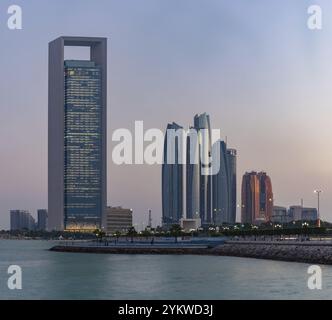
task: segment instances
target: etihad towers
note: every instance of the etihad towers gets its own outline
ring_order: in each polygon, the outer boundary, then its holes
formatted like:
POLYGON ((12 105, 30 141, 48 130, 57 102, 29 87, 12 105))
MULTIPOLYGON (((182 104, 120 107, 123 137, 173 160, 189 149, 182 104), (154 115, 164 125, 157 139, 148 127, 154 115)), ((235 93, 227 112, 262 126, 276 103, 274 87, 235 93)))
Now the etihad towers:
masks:
MULTIPOLYGON (((181 151, 181 136, 174 136, 173 140, 171 136, 166 134, 164 144, 164 150, 162 170, 162 224, 169 226, 173 224, 178 224, 183 215, 183 210, 184 206, 183 199, 183 169, 184 165, 179 158, 179 154, 181 151), (172 162, 168 160, 172 158, 172 162)), ((183 129, 183 128, 174 122, 167 125, 167 133, 170 129, 175 131, 183 129)))
POLYGON ((219 153, 220 169, 218 173, 212 176, 212 219, 215 225, 220 225, 224 223, 233 224, 236 222, 236 161, 237 153, 235 149, 227 149, 227 145, 224 141, 216 141, 213 146, 215 147, 219 144, 218 148, 214 148, 219 153))
POLYGON ((163 226, 169 226, 173 224, 178 224, 181 218, 188 219, 199 219, 204 227, 214 224, 231 223, 235 223, 236 217, 236 150, 232 149, 227 149, 226 143, 219 140, 213 144, 209 115, 204 114, 194 116, 194 125, 187 130, 175 123, 168 124, 165 137, 164 150, 164 162, 162 168, 162 193, 163 221, 163 226), (167 162, 173 157, 176 160, 171 163, 167 162), (174 131, 172 135, 168 132, 174 131), (217 166, 219 169, 214 172, 217 166), (185 160, 183 155, 185 152, 185 160))
POLYGON ((107 38, 75 37, 61 37, 49 43, 49 113, 48 182, 49 230, 69 230, 90 231, 102 227, 106 206, 106 156, 107 68, 107 38), (64 60, 64 50, 65 46, 90 47, 90 60, 64 60))
POLYGON ((195 115, 194 120, 194 124, 188 136, 187 153, 186 187, 187 211, 187 218, 200 218, 203 224, 208 224, 212 223, 212 218, 211 214, 212 208, 212 178, 210 174, 204 174, 203 170, 209 171, 209 160, 211 156, 212 149, 211 140, 211 131, 210 118, 208 114, 204 113, 200 115, 195 115), (190 163, 191 154, 198 154, 199 161, 194 164, 190 163), (192 134, 197 134, 197 143, 192 143, 192 134))

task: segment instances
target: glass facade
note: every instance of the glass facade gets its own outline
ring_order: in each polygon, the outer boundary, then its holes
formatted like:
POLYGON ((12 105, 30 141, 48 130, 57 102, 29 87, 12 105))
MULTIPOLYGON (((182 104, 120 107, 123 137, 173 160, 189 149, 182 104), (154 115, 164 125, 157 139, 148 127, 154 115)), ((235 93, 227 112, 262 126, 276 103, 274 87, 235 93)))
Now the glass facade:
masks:
POLYGON ((102 201, 101 197, 102 183, 102 131, 101 74, 101 68, 92 61, 86 61, 68 60, 64 62, 65 77, 64 134, 64 221, 66 230, 92 230, 101 227, 102 211, 102 201))
MULTIPOLYGON (((170 226, 173 224, 179 224, 180 220, 183 216, 183 164, 179 164, 179 146, 180 144, 178 136, 172 141, 168 141, 168 137, 166 133, 164 144, 164 162, 162 166, 162 221, 164 226, 170 226), (168 154, 174 154, 174 160, 175 160, 173 164, 167 164, 168 154), (174 147, 174 151, 173 148, 168 147, 174 147)), ((172 124, 168 124, 167 130, 179 130, 183 129, 182 127, 173 122, 172 124)))

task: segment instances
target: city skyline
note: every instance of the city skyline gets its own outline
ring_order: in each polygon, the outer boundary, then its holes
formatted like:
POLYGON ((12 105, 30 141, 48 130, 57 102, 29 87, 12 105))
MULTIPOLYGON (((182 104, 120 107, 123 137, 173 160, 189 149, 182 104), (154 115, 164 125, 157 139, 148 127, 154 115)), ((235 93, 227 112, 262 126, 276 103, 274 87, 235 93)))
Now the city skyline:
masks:
MULTIPOLYGON (((0 190, 0 229, 9 227, 8 211, 13 208, 20 208, 35 212, 37 208, 47 206, 47 42, 63 34, 90 36, 97 34, 111 39, 109 101, 109 138, 116 127, 130 128, 135 120, 144 120, 147 126, 163 128, 166 121, 184 122, 193 114, 206 111, 239 153, 238 176, 249 170, 266 171, 272 177, 277 205, 294 205, 304 198, 305 206, 315 207, 317 202, 313 189, 322 188, 321 216, 323 220, 332 220, 332 201, 329 196, 332 189, 331 153, 329 149, 331 134, 328 121, 331 115, 329 90, 332 74, 329 57, 332 50, 328 32, 314 33, 306 29, 306 8, 304 4, 287 4, 288 12, 283 13, 278 9, 285 1, 267 6, 261 0, 248 4, 240 1, 238 8, 214 1, 203 8, 194 0, 190 12, 171 4, 147 1, 139 4, 132 3, 128 12, 128 5, 112 1, 101 1, 106 10, 95 14, 94 5, 85 2, 77 17, 69 14, 78 6, 60 1, 46 6, 42 1, 36 1, 27 7, 22 0, 17 2, 25 9, 25 22, 22 32, 16 33, 0 27, 0 35, 8 45, 3 48, 3 72, 0 76, 0 87, 2 120, 0 132, 2 151, 0 172, 2 179, 0 190), (40 20, 31 18, 38 8, 46 13, 40 20), (90 18, 91 13, 96 18, 93 28, 83 22, 90 18), (253 21, 258 9, 265 26, 261 28, 262 21, 253 21), (162 17, 168 17, 173 23, 167 23, 162 17), (223 12, 229 14, 226 21, 223 12), (59 11, 64 15, 53 15, 59 11), (283 45, 287 41, 287 50, 283 45)), ((156 166, 116 166, 109 161, 108 205, 132 207, 137 215, 136 222, 146 221, 147 209, 152 208, 153 220, 157 224, 161 213, 160 168, 156 166), (133 186, 145 177, 149 177, 141 191, 133 186)), ((332 11, 329 3, 323 0, 327 22, 332 11)), ((112 142, 108 142, 108 152, 112 152, 112 142)))

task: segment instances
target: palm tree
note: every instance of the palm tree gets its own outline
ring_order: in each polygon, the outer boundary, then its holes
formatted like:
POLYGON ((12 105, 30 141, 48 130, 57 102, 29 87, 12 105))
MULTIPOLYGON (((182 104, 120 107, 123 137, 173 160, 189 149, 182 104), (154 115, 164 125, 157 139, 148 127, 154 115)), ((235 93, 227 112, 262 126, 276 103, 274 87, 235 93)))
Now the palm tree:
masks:
POLYGON ((127 235, 131 237, 131 243, 135 242, 134 241, 134 236, 138 234, 137 233, 134 227, 130 227, 128 230, 127 235))
POLYGON ((180 225, 176 224, 175 224, 171 226, 170 231, 171 235, 174 236, 175 240, 175 243, 177 243, 177 238, 182 234, 182 230, 180 225))
POLYGON ((100 242, 102 242, 102 240, 106 235, 106 233, 100 229, 96 229, 94 232, 94 233, 99 241, 100 242))

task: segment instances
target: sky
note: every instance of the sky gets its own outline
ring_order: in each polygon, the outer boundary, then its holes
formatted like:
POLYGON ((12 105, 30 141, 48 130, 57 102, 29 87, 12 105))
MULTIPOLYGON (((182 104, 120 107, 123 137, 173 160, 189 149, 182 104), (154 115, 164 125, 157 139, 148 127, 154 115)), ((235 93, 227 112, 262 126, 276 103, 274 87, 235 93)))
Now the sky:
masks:
MULTIPOLYGON (((222 136, 227 136, 228 146, 238 150, 238 204, 242 176, 245 171, 266 171, 272 180, 275 204, 285 206, 299 204, 302 197, 306 206, 317 206, 313 189, 321 188, 321 217, 332 222, 332 58, 332 3, 328 0, 269 1, 263 0, 70 0, 45 1, 41 0, 15 1, 23 9, 23 29, 14 31, 7 28, 7 8, 15 2, 11 0, 0 1, 0 230, 9 228, 9 209, 26 209, 34 213, 39 208, 47 208, 47 112, 48 42, 60 36, 100 36, 108 39, 108 204, 114 206, 121 205, 134 210, 134 220, 138 227, 147 224, 148 210, 152 209, 153 225, 161 223, 161 167, 157 165, 128 165, 118 166, 112 163, 112 133, 119 128, 134 129, 134 121, 143 120, 145 129, 154 128, 165 129, 168 122, 174 121, 186 127, 192 124, 194 114, 206 112, 210 115, 212 128, 221 129, 222 136), (307 8, 314 4, 320 5, 323 11, 323 30, 310 30, 307 26, 307 8)), ((82 54, 75 52, 68 52, 69 56, 82 54)))

